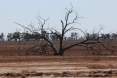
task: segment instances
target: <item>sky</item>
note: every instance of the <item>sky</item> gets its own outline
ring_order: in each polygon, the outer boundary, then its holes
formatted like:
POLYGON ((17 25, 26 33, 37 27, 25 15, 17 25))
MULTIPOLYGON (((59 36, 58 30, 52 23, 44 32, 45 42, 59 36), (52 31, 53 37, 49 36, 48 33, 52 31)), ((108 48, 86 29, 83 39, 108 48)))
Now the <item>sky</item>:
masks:
POLYGON ((49 18, 48 25, 50 25, 56 28, 61 26, 60 23, 60 19, 64 19, 63 18, 65 14, 65 8, 70 8, 72 4, 74 10, 75 10, 80 18, 79 19, 79 25, 78 23, 77 27, 84 29, 82 30, 91 31, 98 31, 101 27, 103 30, 103 32, 108 33, 117 32, 116 25, 117 27, 117 0, 0 0, 0 32, 5 32, 5 33, 17 31, 21 31, 22 29, 22 28, 14 23, 15 22, 17 22, 24 25, 27 25, 31 23, 36 23, 36 20, 38 16, 40 16, 44 18, 49 18))

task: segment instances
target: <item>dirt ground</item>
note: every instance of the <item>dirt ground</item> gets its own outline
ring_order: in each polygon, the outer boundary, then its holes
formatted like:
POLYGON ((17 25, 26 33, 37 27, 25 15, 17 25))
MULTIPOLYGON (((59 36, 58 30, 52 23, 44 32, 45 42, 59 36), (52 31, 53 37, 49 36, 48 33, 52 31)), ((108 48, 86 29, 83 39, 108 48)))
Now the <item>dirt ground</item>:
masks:
POLYGON ((33 46, 32 43, 1 43, 0 46, 0 78, 98 78, 117 78, 117 46, 116 42, 113 42, 113 44, 108 42, 105 45, 114 51, 109 51, 103 48, 98 45, 95 47, 100 47, 100 49, 96 49, 92 51, 88 52, 86 48, 82 47, 75 47, 67 51, 64 56, 52 56, 52 50, 49 49, 49 57, 48 55, 40 56, 37 54, 38 52, 29 52, 29 49, 27 52, 27 48, 29 48, 33 46), (94 54, 97 53, 99 54, 94 54))
POLYGON ((91 78, 97 77, 102 78, 117 78, 117 65, 116 60, 117 62, 117 57, 115 56, 104 56, 106 57, 98 56, 97 57, 91 56, 86 57, 82 56, 78 57, 74 56, 65 56, 59 57, 51 56, 40 56, 42 57, 36 56, 11 56, 7 57, 3 56, 5 57, 0 57, 0 78, 59 78, 57 77, 62 78, 79 78, 77 77, 82 78, 82 77, 86 78, 90 77, 91 78))

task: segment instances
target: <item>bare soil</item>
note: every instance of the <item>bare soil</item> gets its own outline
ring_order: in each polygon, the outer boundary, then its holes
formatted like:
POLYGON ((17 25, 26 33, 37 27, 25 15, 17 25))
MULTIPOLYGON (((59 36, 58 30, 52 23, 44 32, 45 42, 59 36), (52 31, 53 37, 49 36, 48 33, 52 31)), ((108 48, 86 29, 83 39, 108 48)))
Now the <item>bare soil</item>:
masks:
POLYGON ((116 60, 117 62, 117 57, 115 56, 104 56, 106 57, 98 56, 97 57, 91 56, 86 57, 82 56, 76 57, 75 55, 74 57, 68 56, 57 57, 55 56, 40 56, 42 57, 36 56, 10 56, 8 57, 0 57, 0 78, 37 78, 41 77, 46 78, 58 78, 56 77, 63 78, 61 77, 66 78, 70 77, 73 78, 79 77, 80 78, 84 77, 84 78, 88 77, 92 78, 96 77, 105 78, 112 78, 117 77, 117 65, 116 60))
MULTIPOLYGON (((96 48, 95 50, 88 52, 86 48, 82 47, 75 47, 67 51, 64 56, 52 56, 52 51, 49 47, 48 50, 49 54, 47 55, 39 56, 38 52, 31 52, 31 50, 26 50, 33 46, 33 43, 1 43, 0 46, 0 78, 98 78, 117 78, 117 45, 115 41, 112 43, 105 43, 105 44, 108 48, 113 50, 112 52, 105 49, 101 47, 96 45, 96 48), (97 47, 100 47, 100 51, 97 47), (97 53, 98 51, 98 54, 94 54, 97 53)), ((92 46, 94 46, 93 44, 92 46)))

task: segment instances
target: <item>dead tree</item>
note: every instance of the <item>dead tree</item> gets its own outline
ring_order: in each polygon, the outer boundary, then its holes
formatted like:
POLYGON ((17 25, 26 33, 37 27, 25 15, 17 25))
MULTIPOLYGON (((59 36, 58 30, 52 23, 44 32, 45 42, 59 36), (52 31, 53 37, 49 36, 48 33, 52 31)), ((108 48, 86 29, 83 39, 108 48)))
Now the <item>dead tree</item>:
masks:
MULTIPOLYGON (((77 24, 78 18, 78 16, 77 15, 73 16, 72 16, 74 12, 73 13, 73 9, 67 9, 65 16, 65 18, 59 22, 61 22, 61 29, 60 31, 56 29, 53 28, 49 29, 50 32, 54 34, 57 38, 58 39, 53 40, 48 38, 47 31, 48 30, 44 28, 45 25, 47 20, 46 20, 42 18, 39 19, 39 23, 40 29, 39 28, 41 36, 41 40, 43 40, 47 42, 49 47, 51 47, 54 53, 54 55, 61 56, 63 56, 66 51, 76 46, 82 46, 87 47, 87 45, 92 44, 94 44, 101 43, 98 38, 94 40, 91 40, 87 38, 83 38, 83 39, 76 42, 67 46, 64 46, 65 40, 64 40, 66 33, 70 32, 71 31, 76 30, 81 31, 84 35, 85 37, 86 35, 86 33, 80 29, 78 28, 76 28, 72 25, 77 24), (58 42, 57 44, 59 45, 57 47, 55 43, 55 42, 58 42)), ((33 29, 23 25, 16 23, 19 25, 28 30, 32 32, 34 32, 34 31, 33 29)))
POLYGON ((59 45, 58 49, 54 48, 52 43, 49 41, 47 41, 51 43, 51 47, 53 47, 54 51, 54 55, 60 55, 60 56, 64 55, 65 51, 66 51, 76 46, 80 46, 87 47, 87 45, 92 44, 93 44, 102 43, 100 42, 98 37, 94 37, 96 38, 93 40, 88 39, 90 38, 85 38, 81 40, 78 41, 67 46, 64 46, 64 40, 65 34, 69 32, 74 30, 78 30, 82 32, 84 34, 84 38, 86 35, 86 34, 82 29, 76 28, 73 26, 76 22, 77 24, 78 18, 78 17, 76 14, 75 17, 71 17, 73 13, 73 9, 67 9, 67 12, 66 12, 64 20, 61 20, 61 26, 62 28, 60 32, 55 29, 51 32, 55 32, 53 33, 58 37, 59 45), (71 19, 72 18, 74 19, 71 19))

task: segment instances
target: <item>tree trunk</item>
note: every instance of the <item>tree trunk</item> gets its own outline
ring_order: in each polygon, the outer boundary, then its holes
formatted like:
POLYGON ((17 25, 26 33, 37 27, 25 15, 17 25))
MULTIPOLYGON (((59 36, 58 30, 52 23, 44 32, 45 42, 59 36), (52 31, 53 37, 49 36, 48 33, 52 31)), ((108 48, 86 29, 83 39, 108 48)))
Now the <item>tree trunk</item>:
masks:
POLYGON ((63 56, 64 55, 63 44, 63 35, 60 39, 59 51, 59 56, 63 56))
POLYGON ((64 54, 64 52, 62 48, 60 48, 59 51, 59 56, 63 56, 64 54))

